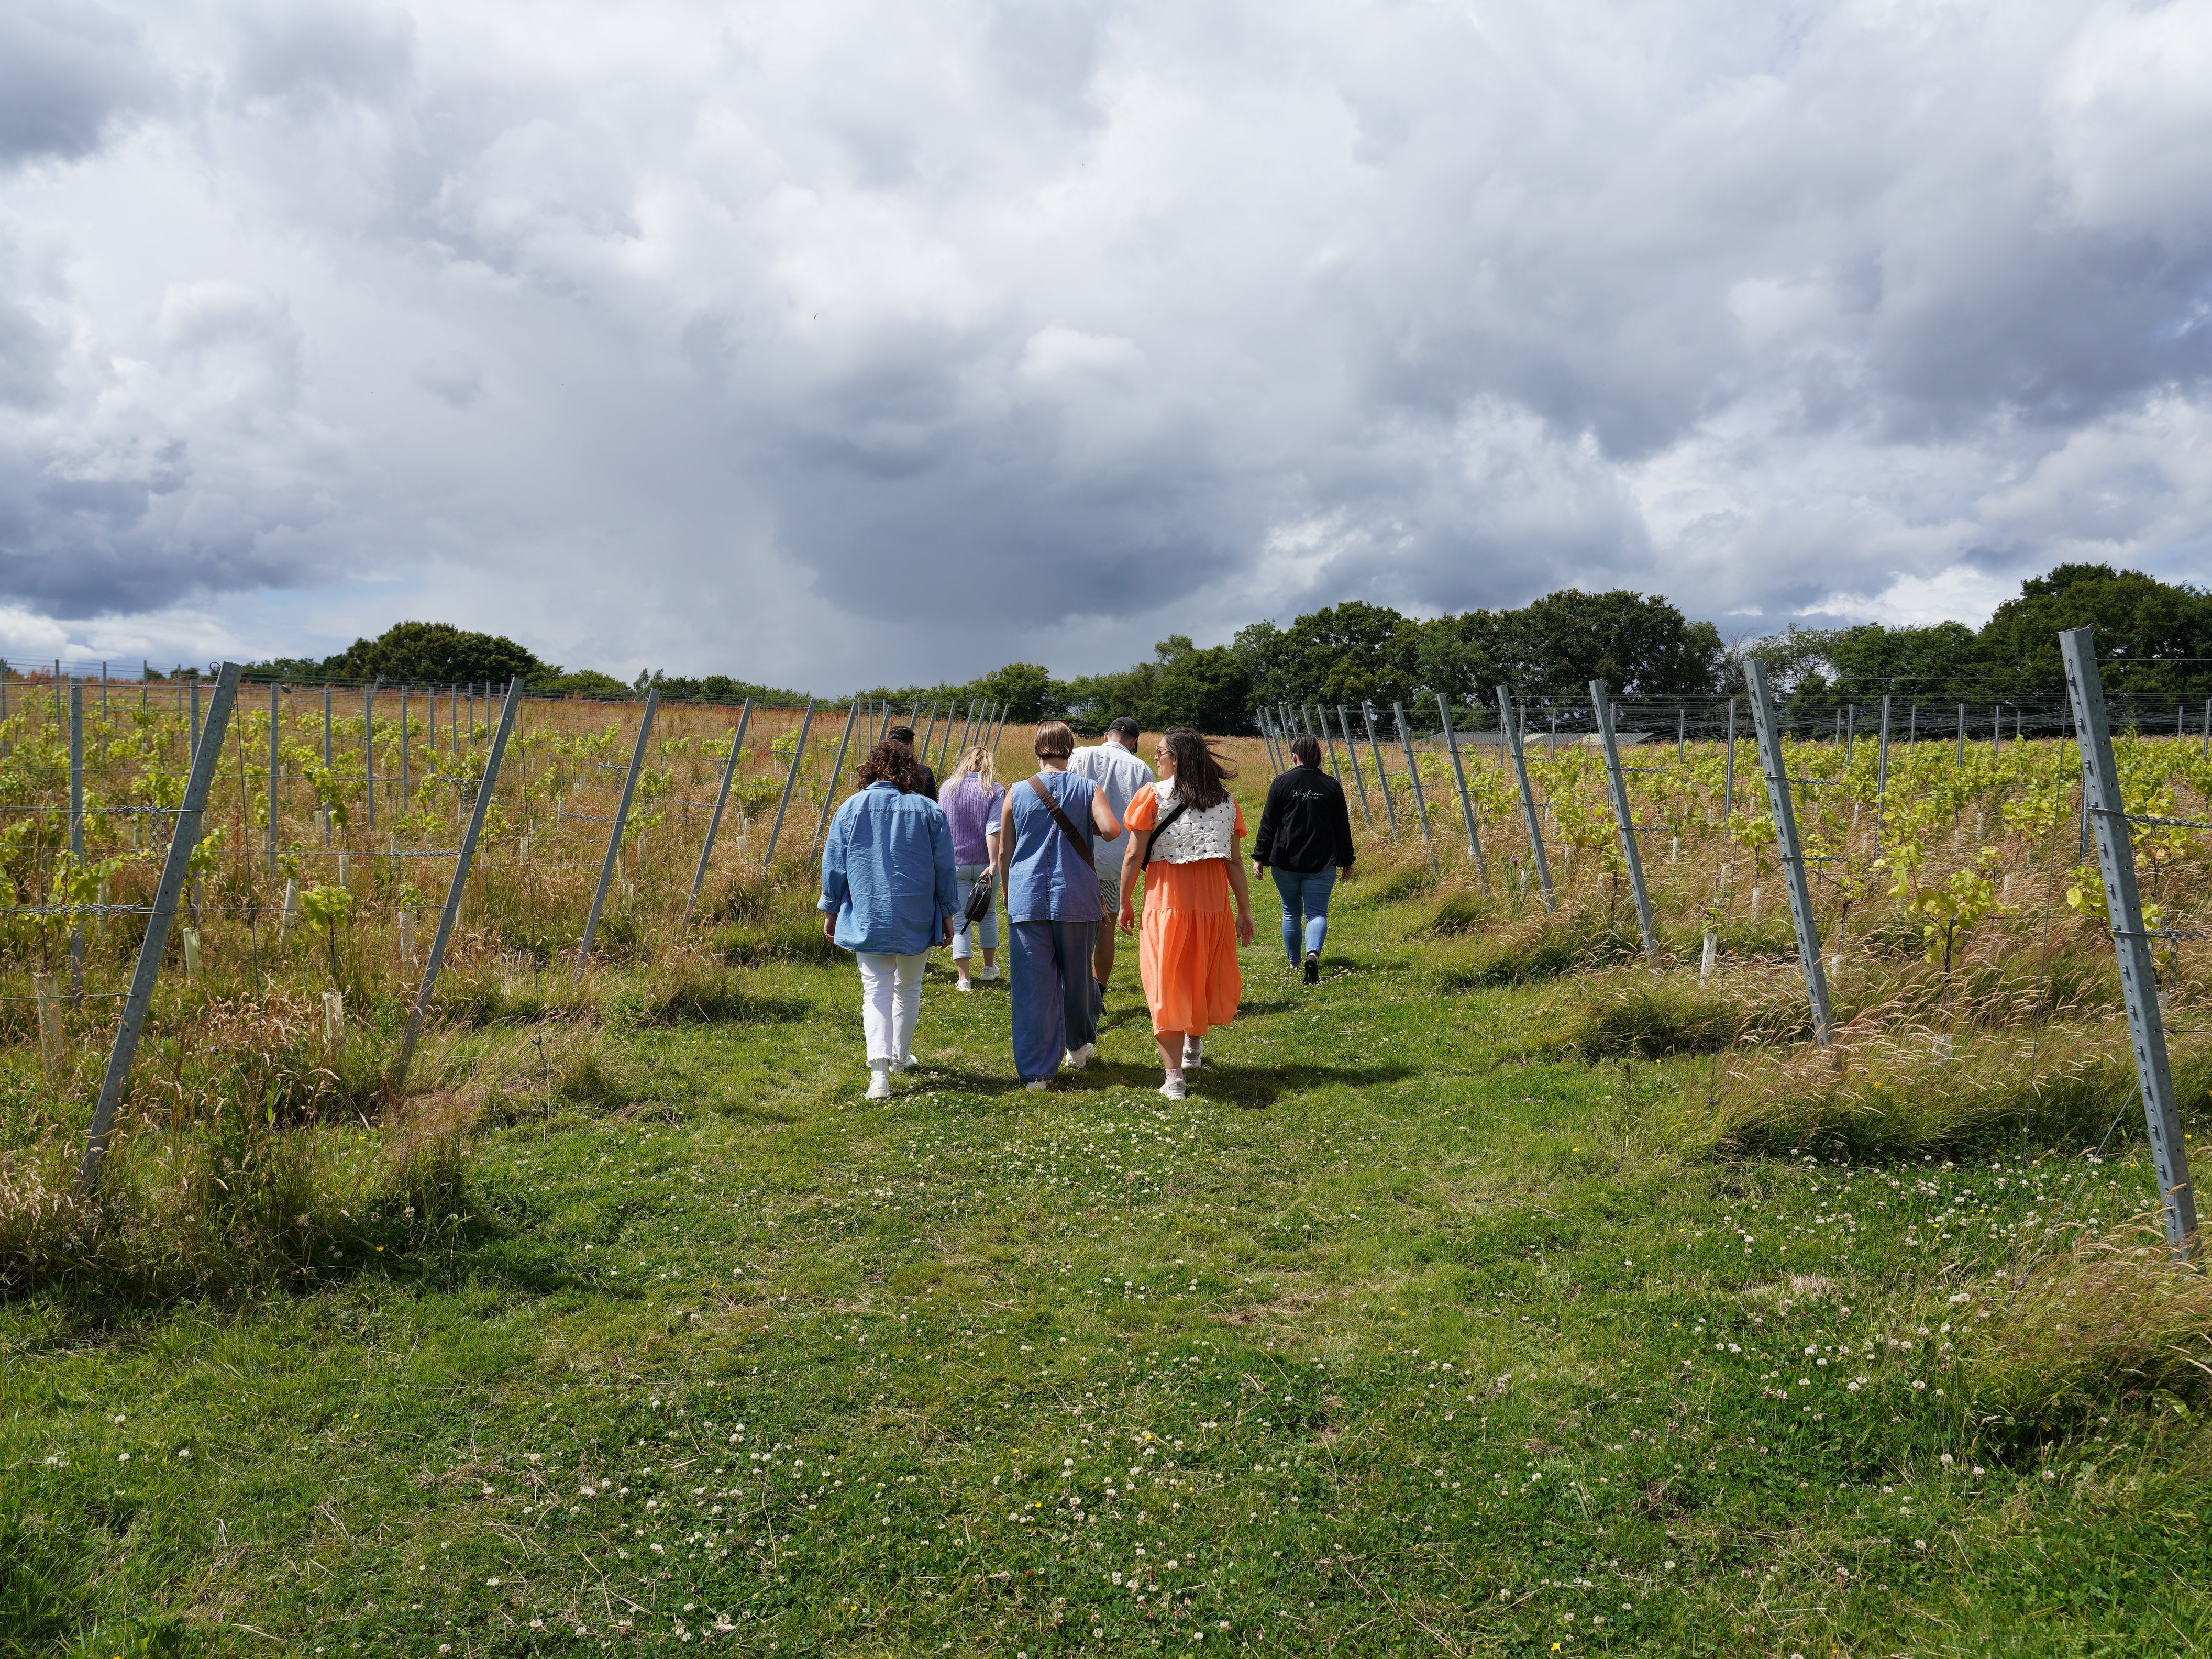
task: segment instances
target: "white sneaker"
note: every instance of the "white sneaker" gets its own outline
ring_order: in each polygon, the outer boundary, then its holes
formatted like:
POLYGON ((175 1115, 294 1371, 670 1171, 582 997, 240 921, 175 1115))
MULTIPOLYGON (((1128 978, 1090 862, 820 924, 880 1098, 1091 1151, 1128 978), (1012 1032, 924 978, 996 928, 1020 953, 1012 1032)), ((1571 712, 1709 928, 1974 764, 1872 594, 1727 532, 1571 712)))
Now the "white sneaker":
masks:
POLYGON ((866 1097, 871 1100, 889 1098, 892 1092, 890 1082, 890 1074, 888 1067, 872 1067, 871 1071, 871 1079, 866 1097))
POLYGON ((1184 1100, 1187 1097, 1186 1080, 1181 1076, 1169 1076, 1157 1091, 1165 1098, 1176 1101, 1184 1100))
POLYGON ((894 1070, 908 1073, 918 1070, 919 1065, 918 1060, 909 1054, 894 1064, 894 1070))
POLYGON ((1000 970, 995 964, 979 969, 975 975, 975 978, 983 981, 994 981, 1000 977, 1000 970))
POLYGON ((964 993, 971 993, 974 989, 973 979, 969 977, 961 977, 957 981, 956 990, 964 993))
POLYGON ((1202 1039, 1187 1038, 1183 1048, 1183 1066, 1186 1071, 1198 1069, 1203 1065, 1203 1048, 1202 1039))
POLYGON ((1028 1091, 1047 1091, 1048 1079, 1037 1079, 1028 1082, 1024 1086, 1028 1091))
POLYGON ((1067 1051, 1066 1057, 1066 1064, 1069 1069, 1080 1072, 1085 1069, 1095 1053, 1095 1042, 1087 1042, 1079 1048, 1067 1051))

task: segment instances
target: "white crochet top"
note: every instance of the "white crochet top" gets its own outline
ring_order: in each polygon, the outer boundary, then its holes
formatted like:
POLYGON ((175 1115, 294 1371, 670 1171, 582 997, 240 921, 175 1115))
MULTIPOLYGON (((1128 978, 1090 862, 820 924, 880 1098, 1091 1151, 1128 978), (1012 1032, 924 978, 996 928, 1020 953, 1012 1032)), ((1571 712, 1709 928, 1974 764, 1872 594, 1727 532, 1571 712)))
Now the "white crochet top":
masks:
MULTIPOLYGON (((1237 811, 1234 799, 1225 799, 1213 808, 1186 811, 1152 842, 1151 858, 1153 862, 1180 864, 1231 857, 1237 811)), ((1176 802, 1176 784, 1172 777, 1153 786, 1159 817, 1163 818, 1176 802)))

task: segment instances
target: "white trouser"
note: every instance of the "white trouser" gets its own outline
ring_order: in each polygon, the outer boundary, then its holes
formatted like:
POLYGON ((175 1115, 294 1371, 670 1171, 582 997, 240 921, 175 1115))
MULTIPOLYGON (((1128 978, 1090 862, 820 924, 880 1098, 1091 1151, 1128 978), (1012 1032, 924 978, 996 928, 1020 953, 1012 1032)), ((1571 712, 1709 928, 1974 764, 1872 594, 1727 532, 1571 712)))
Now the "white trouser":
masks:
POLYGON ((855 952, 863 992, 862 1008, 864 1031, 869 1065, 903 1066, 910 1058, 927 954, 897 955, 855 952))

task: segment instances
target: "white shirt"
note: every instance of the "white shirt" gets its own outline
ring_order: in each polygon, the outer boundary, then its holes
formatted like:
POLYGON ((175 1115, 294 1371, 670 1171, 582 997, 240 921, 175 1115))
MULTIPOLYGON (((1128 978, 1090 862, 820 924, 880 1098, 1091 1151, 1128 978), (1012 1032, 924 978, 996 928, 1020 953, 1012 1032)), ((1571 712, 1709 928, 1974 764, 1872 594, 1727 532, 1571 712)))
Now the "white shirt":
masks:
MULTIPOLYGON (((1110 738, 1097 745, 1076 748, 1068 762, 1067 771, 1092 781, 1118 818, 1124 817, 1129 803, 1138 791, 1157 781, 1152 767, 1117 741, 1110 738)), ((1097 871, 1103 882, 1111 878, 1117 881, 1129 839, 1126 832, 1111 840, 1100 839, 1093 843, 1097 871)))

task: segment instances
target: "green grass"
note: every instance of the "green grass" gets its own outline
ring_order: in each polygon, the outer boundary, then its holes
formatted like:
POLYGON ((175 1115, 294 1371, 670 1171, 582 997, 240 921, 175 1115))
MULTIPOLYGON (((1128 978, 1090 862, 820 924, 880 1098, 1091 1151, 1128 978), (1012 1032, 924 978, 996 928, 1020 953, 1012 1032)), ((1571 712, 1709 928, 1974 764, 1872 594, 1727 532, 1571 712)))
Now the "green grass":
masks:
POLYGON ((1980 1411, 1959 1353, 2003 1328, 2004 1269, 2041 1237, 2079 1176, 2069 1218, 2111 1227, 2149 1202, 2148 1172, 2126 1146, 2100 1166, 2027 1151, 1896 1165, 1686 1156, 1666 1127, 1714 1082, 1715 1060, 1564 1061, 1556 1036, 1575 981, 1438 994, 1423 909, 1355 885, 1341 899, 1328 979, 1304 988, 1273 958, 1270 893, 1237 1025, 1215 1039, 1188 1103, 1163 1102, 1126 953, 1096 1065, 1042 1097, 1013 1087, 1003 984, 963 997, 932 970, 918 1047, 924 1069, 866 1105, 850 968, 760 954, 740 995, 612 1023, 581 1103, 495 1117, 468 1172, 473 1211, 317 1264, 292 1287, 149 1306, 51 1286, 0 1310, 0 1651, 68 1654, 569 1654, 707 1648, 744 1654, 1794 1654, 2182 1652, 2211 1634, 2209 1443, 2190 1397, 2075 1376, 2064 1406, 1980 1411))

